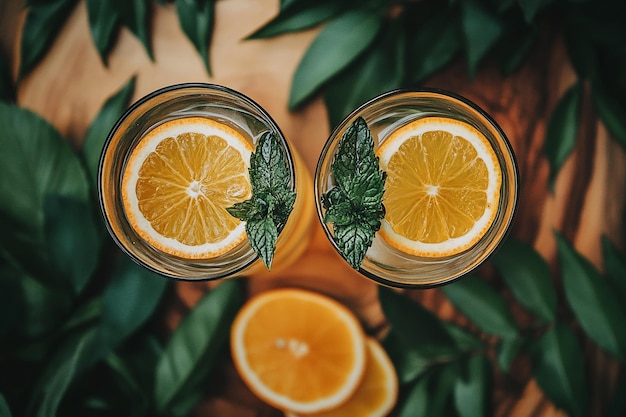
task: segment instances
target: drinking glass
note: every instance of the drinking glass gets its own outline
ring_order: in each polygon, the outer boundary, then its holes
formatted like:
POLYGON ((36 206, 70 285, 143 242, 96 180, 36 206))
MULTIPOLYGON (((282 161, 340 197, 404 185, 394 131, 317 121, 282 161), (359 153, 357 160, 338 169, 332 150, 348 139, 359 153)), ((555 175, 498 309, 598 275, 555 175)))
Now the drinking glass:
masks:
POLYGON ((322 195, 336 185, 332 172, 331 166, 339 147, 339 142, 346 131, 358 117, 362 117, 370 129, 376 150, 396 130, 418 119, 435 116, 458 120, 470 124, 485 136, 495 152, 502 173, 499 203, 495 218, 484 236, 469 249, 454 255, 438 257, 414 256, 391 246, 377 233, 360 266, 359 272, 378 283, 389 286, 411 288, 428 288, 449 283, 467 274, 479 266, 495 251, 505 238, 513 220, 518 197, 518 174, 513 150, 503 131, 486 112, 467 99, 447 91, 423 89, 419 90, 397 90, 385 93, 363 104, 346 117, 333 131, 323 147, 316 169, 314 180, 315 198, 318 217, 328 238, 335 249, 341 253, 333 238, 333 225, 324 221, 326 210, 322 202, 322 195))
POLYGON ((305 250, 310 234, 310 227, 315 216, 314 212, 312 179, 302 159, 267 112, 253 100, 238 92, 223 86, 201 83, 185 83, 166 87, 145 96, 132 105, 119 119, 109 134, 103 149, 99 166, 98 183, 99 201, 108 231, 119 247, 138 264, 167 277, 186 280, 208 280, 252 274, 266 267, 251 246, 247 238, 231 250, 216 257, 204 259, 189 259, 164 252, 151 245, 136 232, 129 221, 122 202, 122 176, 130 154, 148 132, 163 123, 175 119, 191 117, 203 117, 225 124, 240 133, 254 148, 261 137, 267 132, 275 133, 289 165, 289 188, 297 193, 295 204, 287 222, 279 233, 272 270, 282 269, 297 259, 305 250))

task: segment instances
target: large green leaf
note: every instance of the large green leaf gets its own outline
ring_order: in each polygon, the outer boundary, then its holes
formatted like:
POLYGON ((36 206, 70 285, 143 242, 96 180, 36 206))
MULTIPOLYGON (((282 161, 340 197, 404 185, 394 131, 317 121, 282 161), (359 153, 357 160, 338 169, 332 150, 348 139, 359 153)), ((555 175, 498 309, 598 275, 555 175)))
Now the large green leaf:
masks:
POLYGON ((556 233, 564 290, 566 298, 581 326, 585 331, 596 343, 622 360, 626 357, 626 315, 620 305, 620 301, 615 295, 607 283, 589 261, 576 251, 560 234, 556 233))
POLYGON ((325 89, 324 97, 328 112, 331 126, 336 126, 353 110, 368 100, 380 94, 400 87, 403 79, 404 73, 403 57, 405 52, 404 37, 404 24, 396 21, 393 25, 387 24, 382 30, 380 35, 369 49, 367 53, 360 56, 347 68, 329 82, 325 89))
POLYGON ((518 334, 517 326, 509 308, 508 304, 503 297, 499 294, 488 284, 477 276, 468 276, 454 283, 441 287, 444 293, 459 311, 486 333, 508 339, 516 338, 518 334))
POLYGON ((257 39, 274 37, 282 34, 300 31, 315 26, 328 20, 333 17, 346 8, 345 2, 334 0, 326 0, 313 2, 307 1, 294 2, 282 8, 279 14, 246 38, 249 39, 257 39))
POLYGON ((499 17, 477 0, 464 0, 462 3, 462 25, 464 37, 466 44, 466 49, 468 70, 471 77, 475 75, 480 62, 494 45, 496 44, 503 32, 503 27, 499 17))
POLYGON ((492 259, 494 265, 501 276, 511 290, 517 301, 534 314, 548 322, 554 321, 555 317, 557 300, 556 293, 552 284, 550 267, 546 261, 527 243, 511 238, 510 237, 492 259))
POLYGON ((209 48, 211 41, 213 28, 215 0, 176 0, 175 3, 180 25, 187 36, 191 41, 202 58, 206 69, 209 74, 211 73, 209 55, 209 48))
POLYGON ((460 364, 464 367, 461 377, 456 379, 454 387, 454 401, 457 412, 462 417, 481 417, 491 415, 490 404, 491 399, 490 395, 492 387, 491 366, 489 359, 483 355, 476 355, 470 357, 460 364))
POLYGON ((582 89, 582 84, 578 81, 568 89, 558 102, 548 122, 544 147, 544 152, 548 160, 550 167, 550 186, 553 186, 554 181, 561 167, 575 147, 579 118, 579 112, 582 89))
POLYGON ((396 407, 397 413, 393 413, 399 417, 453 417, 457 416, 454 406, 453 396, 456 382, 461 376, 460 374, 462 370, 456 363, 442 365, 435 367, 425 375, 421 377, 409 386, 405 396, 396 407))
POLYGON ((100 351, 98 347, 97 329, 93 327, 64 341, 50 359, 43 370, 39 379, 33 390, 30 402, 28 416, 48 417, 57 415, 57 411, 71 384, 78 376, 100 359, 100 351))
POLYGON ((107 65, 107 60, 110 49, 113 44, 119 24, 120 16, 116 9, 112 6, 110 1, 92 0, 86 0, 86 4, 87 8, 89 25, 92 39, 97 50, 104 65, 107 65))
POLYGON ((6 400, 2 394, 1 392, 0 394, 0 417, 11 417, 12 415, 11 411, 8 404, 7 404, 6 400))
POLYGON ((351 63, 364 51, 369 47, 374 40, 382 24, 382 17, 377 12, 364 9, 351 9, 336 17, 320 31, 313 42, 306 51, 293 76, 289 101, 289 107, 293 109, 301 105, 320 89, 323 85, 351 63))
POLYGON ((59 32, 77 1, 78 0, 52 0, 32 5, 28 10, 25 22, 22 31, 20 49, 20 65, 18 78, 22 78, 32 70, 43 57, 59 32))
POLYGON ((148 0, 109 0, 111 6, 119 15, 122 22, 141 42, 151 60, 154 60, 151 43, 149 19, 151 11, 151 2, 148 0))
POLYGON ((409 388, 406 395, 402 399, 396 406, 397 413, 395 414, 399 417, 433 417, 428 413, 429 389, 429 375, 425 375, 414 382, 409 388))
POLYGON ((383 311, 390 325, 391 329, 383 343, 397 370, 401 383, 406 383, 414 380, 430 368, 434 364, 453 360, 459 353, 459 348, 442 320, 416 302, 387 288, 381 287, 379 291, 379 297, 383 311))
POLYGON ((450 13, 440 13, 421 23, 419 27, 407 40, 407 78, 412 82, 417 83, 434 74, 450 62, 457 54, 460 50, 462 45, 462 35, 459 30, 459 22, 457 22, 457 15, 450 16, 450 13))
POLYGON ((501 370, 505 372, 509 372, 510 367, 513 362, 519 354, 524 341, 521 337, 517 339, 503 339, 496 347, 496 359, 499 366, 501 370))
POLYGON ((135 263, 126 256, 122 256, 118 259, 109 282, 102 295, 103 300, 100 336, 105 346, 112 349, 142 326, 152 316, 161 300, 169 282, 166 278, 158 275, 135 263))
POLYGON ((554 327, 548 330, 533 346, 533 374, 539 386, 548 398, 558 407, 575 417, 586 415, 589 389, 586 383, 584 357, 579 343, 571 329, 563 324, 557 323, 554 327))
POLYGON ((128 105, 134 91, 135 85, 135 77, 133 77, 118 91, 108 98, 90 125, 84 138, 82 152, 93 187, 97 189, 97 179, 99 163, 100 158, 107 136, 128 105))
POLYGON ((239 280, 227 280, 205 295, 181 322, 169 340, 157 365, 154 397, 157 409, 163 412, 185 400, 186 394, 193 394, 198 383, 210 372, 214 365, 220 350, 227 345, 230 325, 235 315, 243 302, 243 294, 239 280))
POLYGON ((612 136, 626 149, 626 107, 623 101, 612 96, 603 88, 596 83, 593 88, 592 95, 596 111, 604 124, 612 136))
POLYGON ((45 198, 44 207, 44 231, 46 243, 51 255, 52 262, 56 268, 67 281, 68 286, 72 289, 75 294, 79 294, 89 281, 95 269, 99 259, 100 243, 99 234, 95 224, 91 206, 81 201, 65 197, 51 195, 45 198))
POLYGON ((0 179, 0 219, 0 247, 23 268, 34 273, 36 278, 44 279, 50 273, 44 266, 48 258, 44 245, 44 196, 49 195, 58 195, 87 201, 87 183, 86 176, 80 162, 69 145, 50 124, 33 112, 0 102, 0 149, 0 179))

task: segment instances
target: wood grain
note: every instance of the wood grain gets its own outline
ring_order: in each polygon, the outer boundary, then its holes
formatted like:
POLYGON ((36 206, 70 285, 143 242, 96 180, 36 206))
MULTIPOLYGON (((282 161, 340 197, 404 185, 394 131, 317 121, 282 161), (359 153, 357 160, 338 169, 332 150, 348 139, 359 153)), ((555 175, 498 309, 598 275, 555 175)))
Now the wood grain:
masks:
MULTIPOLYGON (((90 39, 84 1, 80 3, 41 64, 19 85, 18 103, 40 114, 55 125, 77 148, 89 124, 106 99, 134 76, 138 78, 134 99, 165 85, 190 81, 213 82, 236 89, 256 100, 270 113, 313 171, 320 150, 329 133, 326 109, 319 98, 294 113, 287 110, 291 78, 296 66, 317 31, 311 30, 264 40, 243 41, 245 37, 277 13, 279 4, 274 0, 229 0, 216 2, 216 24, 211 49, 212 77, 207 74, 197 53, 181 31, 173 7, 156 6, 153 18, 153 44, 155 60, 151 61, 136 38, 124 29, 111 54, 108 67, 103 66, 90 39)), ((605 234, 621 247, 621 219, 626 187, 626 153, 610 137, 594 115, 587 90, 582 108, 582 123, 576 149, 559 174, 552 194, 548 186, 549 168, 542 151, 547 120, 559 97, 575 81, 575 74, 569 66, 561 39, 547 29, 529 62, 511 77, 502 77, 493 63, 484 63, 474 80, 468 79, 465 64, 459 61, 428 81, 428 85, 454 91, 476 102, 498 121, 509 138, 517 155, 521 179, 520 203, 512 234, 533 245, 550 262, 558 286, 558 267, 553 231, 558 230, 598 267, 602 267, 599 239, 605 234)), ((377 286, 345 265, 327 241, 317 224, 310 247, 296 266, 277 273, 264 273, 246 279, 249 295, 275 287, 292 286, 314 289, 338 299, 353 310, 370 334, 378 334, 386 325, 377 297, 377 286)), ((494 415, 508 417, 563 416, 543 395, 532 378, 528 358, 522 357, 515 362, 511 374, 495 374, 494 415)), ((247 390, 230 364, 220 366, 203 402, 196 411, 197 416, 278 416, 282 414, 264 405, 247 390)), ((591 416, 601 416, 614 386, 619 370, 616 362, 590 342, 585 341, 584 347, 592 392, 591 416)), ((175 298, 164 320, 169 329, 175 327, 180 319, 214 283, 177 283, 175 298)), ((466 324, 438 289, 405 292, 443 318, 466 324)), ((3 33, 3 45, 13 44, 14 65, 19 58, 14 33, 3 33)), ((514 313, 522 325, 528 324, 528 317, 520 310, 514 313)), ((479 272, 489 280, 494 272, 487 266, 479 272)), ((23 21, 23 13, 19 12, 15 21, 17 34, 23 21)))

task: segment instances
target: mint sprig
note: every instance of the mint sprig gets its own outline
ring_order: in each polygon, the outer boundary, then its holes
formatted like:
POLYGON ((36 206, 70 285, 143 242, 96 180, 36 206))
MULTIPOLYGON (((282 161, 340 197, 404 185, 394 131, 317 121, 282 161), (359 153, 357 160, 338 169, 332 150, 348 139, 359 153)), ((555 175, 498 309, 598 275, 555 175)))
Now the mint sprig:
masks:
POLYGON ((273 132, 266 132, 260 139, 255 150, 251 155, 249 173, 252 191, 252 197, 248 200, 236 204, 226 209, 230 214, 246 223, 246 232, 251 245, 269 270, 273 260, 278 233, 285 225, 294 205, 296 194, 289 186, 290 175, 289 164, 276 136, 273 132))
POLYGON ((379 228, 385 211, 382 201, 386 174, 379 169, 379 161, 374 152, 374 142, 369 129, 363 118, 358 117, 346 131, 340 140, 338 149, 331 166, 332 171, 336 185, 322 196, 322 202, 326 210, 324 221, 333 224, 334 231, 333 238, 342 255, 354 269, 359 269, 367 251, 371 245, 375 234, 379 228))

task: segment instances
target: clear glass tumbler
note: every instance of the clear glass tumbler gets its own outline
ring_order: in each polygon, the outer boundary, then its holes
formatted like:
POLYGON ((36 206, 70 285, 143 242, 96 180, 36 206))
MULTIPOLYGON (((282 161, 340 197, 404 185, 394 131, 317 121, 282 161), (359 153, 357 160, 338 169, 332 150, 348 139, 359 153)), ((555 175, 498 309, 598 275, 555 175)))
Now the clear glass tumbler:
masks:
POLYGON ((334 129, 322 150, 315 173, 315 195, 318 217, 328 238, 337 251, 342 253, 334 239, 333 224, 324 222, 326 211, 321 197, 336 184, 331 167, 343 135, 357 118, 363 118, 370 129, 376 150, 397 130, 419 119, 434 116, 457 120, 471 125, 485 136, 496 155, 501 172, 500 195, 496 215, 484 236, 470 248, 454 255, 437 257, 412 255, 389 245, 377 232, 360 266, 359 272, 381 284, 394 287, 415 288, 428 288, 452 282, 478 267, 494 252, 505 238, 513 220, 518 197, 518 173, 513 150, 503 131, 487 113, 467 99, 446 91, 425 90, 396 90, 381 95, 367 102, 352 112, 334 129))
POLYGON ((170 278, 189 280, 209 280, 250 274, 266 268, 251 246, 247 238, 229 251, 219 256, 205 259, 190 259, 170 254, 156 248, 140 236, 130 222, 122 201, 122 176, 132 150, 140 143, 147 132, 168 121, 190 117, 208 118, 234 129, 254 147, 265 133, 274 132, 289 163, 289 188, 298 194, 289 219, 279 233, 271 271, 282 269, 296 260, 304 251, 309 240, 310 228, 314 218, 313 191, 311 176, 301 158, 283 135, 276 124, 267 112, 251 99, 240 93, 222 86, 202 83, 188 83, 170 86, 151 93, 134 103, 117 122, 109 134, 101 155, 98 180, 100 205, 109 232, 120 248, 136 262, 153 271, 170 278))

